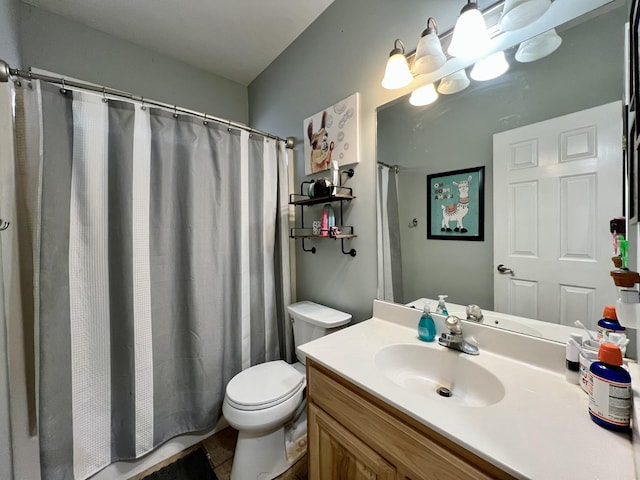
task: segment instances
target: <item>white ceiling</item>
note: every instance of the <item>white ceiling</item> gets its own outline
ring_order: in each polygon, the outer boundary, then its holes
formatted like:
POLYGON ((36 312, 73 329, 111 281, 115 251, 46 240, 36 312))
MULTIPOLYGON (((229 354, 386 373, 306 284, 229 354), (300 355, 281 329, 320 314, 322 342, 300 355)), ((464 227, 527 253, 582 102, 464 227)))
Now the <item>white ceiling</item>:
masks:
POLYGON ((111 35, 131 42, 247 86, 280 54, 334 1, 331 0, 22 0, 26 3, 60 15, 111 35))

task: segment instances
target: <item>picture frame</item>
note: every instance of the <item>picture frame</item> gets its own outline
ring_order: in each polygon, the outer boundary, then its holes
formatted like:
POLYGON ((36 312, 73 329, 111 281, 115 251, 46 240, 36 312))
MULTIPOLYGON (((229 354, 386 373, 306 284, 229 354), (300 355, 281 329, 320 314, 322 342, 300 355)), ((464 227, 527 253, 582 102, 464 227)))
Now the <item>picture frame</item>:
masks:
POLYGON ((304 133, 304 152, 305 174, 309 175, 329 170, 333 161, 337 161, 339 167, 352 164, 359 163, 359 93, 357 92, 305 119, 303 123, 304 133))
POLYGON ((427 195, 427 239, 444 240, 484 241, 484 184, 485 166, 471 168, 426 175, 427 195))

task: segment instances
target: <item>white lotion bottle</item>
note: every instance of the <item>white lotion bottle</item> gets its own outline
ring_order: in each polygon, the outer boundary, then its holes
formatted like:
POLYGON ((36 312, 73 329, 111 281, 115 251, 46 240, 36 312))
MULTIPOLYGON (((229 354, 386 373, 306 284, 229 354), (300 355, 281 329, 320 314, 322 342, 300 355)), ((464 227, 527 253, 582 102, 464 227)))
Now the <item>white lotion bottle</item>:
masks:
POLYGON ((338 188, 340 184, 339 171, 338 166, 338 162, 336 161, 332 161, 332 175, 333 193, 334 195, 338 194, 338 188))

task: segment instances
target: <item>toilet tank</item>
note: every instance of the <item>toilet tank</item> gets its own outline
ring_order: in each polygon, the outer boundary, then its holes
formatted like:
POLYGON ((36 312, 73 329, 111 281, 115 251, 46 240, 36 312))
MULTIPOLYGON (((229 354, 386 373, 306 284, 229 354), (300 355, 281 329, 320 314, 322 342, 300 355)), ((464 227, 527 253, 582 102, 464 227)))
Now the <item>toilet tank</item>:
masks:
POLYGON ((353 318, 350 314, 322 305, 309 301, 302 301, 289 305, 287 309, 292 320, 294 341, 296 349, 296 356, 301 363, 305 364, 306 360, 304 354, 296 348, 301 345, 323 336, 347 324, 353 318))

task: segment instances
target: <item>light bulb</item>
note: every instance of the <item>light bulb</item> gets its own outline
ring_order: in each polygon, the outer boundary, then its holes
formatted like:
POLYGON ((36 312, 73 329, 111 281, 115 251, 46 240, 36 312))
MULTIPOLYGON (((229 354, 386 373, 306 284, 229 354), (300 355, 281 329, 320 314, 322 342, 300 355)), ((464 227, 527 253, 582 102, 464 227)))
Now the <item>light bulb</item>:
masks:
POLYGON ((447 52, 454 57, 471 58, 476 58, 482 56, 488 50, 490 38, 484 18, 478 8, 476 3, 469 2, 462 10, 454 28, 452 39, 447 52))
POLYGON ((442 49, 442 45, 438 36, 436 22, 432 17, 427 20, 427 28, 423 31, 417 46, 413 67, 414 74, 428 74, 437 70, 446 63, 446 57, 442 49), (429 24, 433 23, 433 27, 429 24))
POLYGON ((468 78, 464 69, 458 71, 443 78, 440 82, 438 86, 437 91, 442 94, 452 94, 457 93, 465 89, 470 84, 470 80, 468 78))
POLYGON ((470 73, 471 78, 477 81, 487 81, 498 77, 508 71, 509 65, 504 55, 504 52, 500 51, 493 54, 478 61, 474 66, 470 73))
MULTIPOLYGON (((399 89, 409 84, 413 78, 408 65, 404 52, 404 48, 401 49, 396 46, 390 53, 386 66, 385 73, 381 84, 384 89, 399 89)), ((396 44, 398 43, 403 44, 398 40, 396 40, 396 44)))
POLYGON ((410 97, 409 101, 411 105, 418 106, 424 106, 432 103, 436 101, 439 96, 432 82, 428 84, 420 87, 413 91, 410 97))

